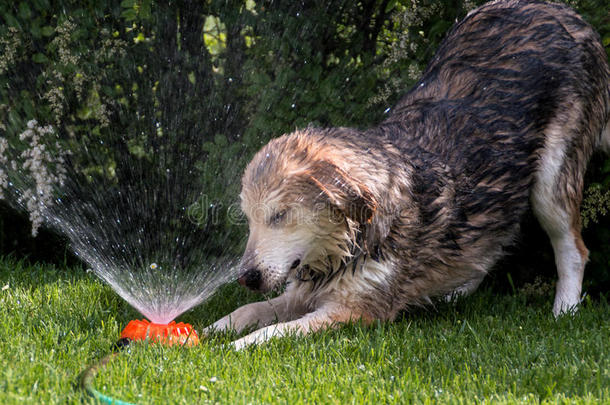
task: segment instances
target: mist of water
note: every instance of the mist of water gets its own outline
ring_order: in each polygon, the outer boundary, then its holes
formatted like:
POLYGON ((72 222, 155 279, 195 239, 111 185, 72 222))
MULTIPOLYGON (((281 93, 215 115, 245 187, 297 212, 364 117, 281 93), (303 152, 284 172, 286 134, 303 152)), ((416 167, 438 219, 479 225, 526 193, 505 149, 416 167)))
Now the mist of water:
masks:
MULTIPOLYGON (((67 237, 72 251, 89 266, 90 270, 107 283, 124 299, 152 322, 166 323, 208 298, 221 285, 235 278, 236 268, 233 254, 239 251, 239 240, 224 229, 231 224, 225 215, 210 215, 209 206, 216 204, 219 195, 235 200, 240 170, 237 156, 230 155, 223 164, 205 165, 209 160, 217 157, 204 147, 218 130, 209 122, 226 118, 202 108, 200 117, 193 114, 192 101, 201 89, 192 89, 192 83, 178 81, 166 83, 162 90, 165 94, 146 99, 139 95, 137 109, 118 110, 115 114, 121 122, 110 126, 103 136, 92 136, 74 141, 64 128, 39 127, 35 121, 29 121, 21 139, 29 142, 25 151, 3 141, 0 172, 9 175, 4 194, 11 201, 25 210, 37 212, 30 218, 56 230, 67 237), (70 149, 58 158, 60 145, 69 145, 70 149), (57 140, 58 149, 48 153, 57 140), (56 178, 52 173, 59 171, 61 175, 56 178)), ((238 211, 238 206, 226 202, 222 209, 238 211)))
MULTIPOLYGON (((119 295, 151 321, 158 323, 167 323, 182 313, 205 300, 221 285, 235 277, 234 261, 223 256, 223 251, 211 252, 209 248, 211 239, 218 245, 223 232, 208 234, 202 226, 202 218, 196 216, 193 207, 200 209, 206 195, 194 166, 201 160, 201 151, 197 144, 187 144, 186 151, 168 138, 157 145, 158 151, 152 150, 151 159, 139 158, 127 152, 117 162, 117 173, 112 177, 105 176, 89 177, 80 174, 76 163, 68 154, 65 164, 67 172, 61 185, 53 184, 53 199, 47 202, 41 195, 36 200, 44 223, 68 237, 73 252, 86 263, 94 273, 111 286, 119 295)), ((24 192, 25 184, 36 188, 27 172, 15 172, 7 190, 18 203, 24 192)), ((78 157, 83 165, 91 165, 95 157, 80 153, 78 157)), ((226 178, 233 179, 235 171, 227 169, 226 178)), ((184 146, 185 139, 179 143, 184 146)))
POLYGON ((46 219, 49 224, 69 237, 73 251, 90 266, 91 270, 107 283, 123 298, 151 321, 158 323, 167 323, 182 313, 205 300, 221 285, 234 277, 234 263, 227 258, 210 256, 206 251, 207 240, 220 235, 207 235, 188 215, 189 194, 195 197, 196 192, 182 189, 179 181, 172 182, 172 175, 154 184, 142 184, 137 187, 118 186, 110 190, 90 188, 86 196, 69 193, 66 197, 58 198, 46 212, 46 219))

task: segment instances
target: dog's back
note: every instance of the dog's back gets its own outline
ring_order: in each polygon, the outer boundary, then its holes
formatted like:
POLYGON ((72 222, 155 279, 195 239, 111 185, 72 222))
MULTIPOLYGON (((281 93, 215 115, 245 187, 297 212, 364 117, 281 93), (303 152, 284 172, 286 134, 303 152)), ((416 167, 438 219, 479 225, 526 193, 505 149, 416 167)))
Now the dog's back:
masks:
POLYGON ((522 215, 530 205, 550 237, 555 251, 560 279, 554 309, 556 314, 576 305, 580 297, 580 285, 588 253, 580 236, 580 205, 586 166, 594 149, 609 144, 610 76, 606 56, 597 34, 571 9, 563 5, 515 0, 491 2, 475 10, 451 30, 418 83, 404 96, 387 119, 374 132, 392 140, 412 163, 416 173, 416 193, 428 230, 422 240, 422 249, 430 249, 430 255, 454 257, 464 265, 487 269, 501 254, 516 235, 522 215))
POLYGON ((544 146, 545 130, 558 122, 569 122, 574 109, 583 113, 584 126, 576 136, 588 151, 600 144, 601 121, 607 122, 609 112, 610 76, 605 53, 598 35, 569 7, 557 4, 516 0, 490 2, 472 12, 449 32, 419 81, 394 108, 384 125, 417 125, 400 132, 402 136, 409 136, 404 145, 415 143, 423 149, 455 159, 458 154, 471 165, 481 166, 481 159, 489 159, 492 165, 498 165, 494 151, 505 153, 507 149, 530 156, 544 146))

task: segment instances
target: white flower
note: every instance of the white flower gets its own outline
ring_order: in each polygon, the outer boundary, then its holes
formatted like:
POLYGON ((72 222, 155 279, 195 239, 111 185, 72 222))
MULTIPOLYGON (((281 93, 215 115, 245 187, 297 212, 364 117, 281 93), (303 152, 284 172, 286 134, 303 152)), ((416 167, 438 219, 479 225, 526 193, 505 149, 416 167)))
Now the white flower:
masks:
MULTIPOLYGON (((28 147, 20 155, 23 172, 28 172, 32 181, 31 189, 24 190, 17 201, 28 210, 32 224, 32 235, 36 236, 38 228, 42 225, 45 210, 53 201, 53 192, 55 185, 63 185, 66 175, 66 169, 64 165, 63 153, 56 142, 56 150, 49 150, 47 145, 51 145, 48 138, 54 136, 54 130, 52 126, 40 127, 35 119, 27 121, 27 127, 19 136, 20 140, 28 143, 28 147)), ((8 147, 6 140, 0 140, 0 163, 7 163, 6 159, 1 156, 8 147)), ((0 187, 5 187, 8 180, 8 174, 0 171, 0 187)), ((14 159, 11 163, 12 170, 18 170, 14 159)))

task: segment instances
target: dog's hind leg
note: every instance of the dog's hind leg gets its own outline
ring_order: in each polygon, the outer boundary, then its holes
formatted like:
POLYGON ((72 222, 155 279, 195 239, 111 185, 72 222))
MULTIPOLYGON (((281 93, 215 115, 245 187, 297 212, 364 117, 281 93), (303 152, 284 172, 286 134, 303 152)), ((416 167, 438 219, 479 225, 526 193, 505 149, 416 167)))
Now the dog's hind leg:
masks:
POLYGON ((558 277, 553 312, 555 316, 576 310, 581 298, 582 283, 585 265, 588 259, 588 251, 581 237, 580 205, 582 200, 583 181, 587 163, 591 154, 593 143, 587 135, 570 130, 571 126, 564 123, 560 125, 552 125, 547 129, 544 147, 540 154, 540 159, 531 194, 531 200, 534 213, 549 237, 554 251, 558 277))

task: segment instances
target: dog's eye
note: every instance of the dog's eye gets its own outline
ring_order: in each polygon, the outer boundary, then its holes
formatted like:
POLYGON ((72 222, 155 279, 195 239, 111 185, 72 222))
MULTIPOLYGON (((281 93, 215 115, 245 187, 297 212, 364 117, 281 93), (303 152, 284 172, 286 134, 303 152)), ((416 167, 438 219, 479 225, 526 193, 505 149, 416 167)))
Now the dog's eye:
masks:
POLYGON ((275 213, 270 217, 269 222, 270 224, 275 225, 279 224, 285 217, 287 212, 285 209, 275 213))

